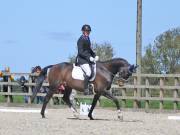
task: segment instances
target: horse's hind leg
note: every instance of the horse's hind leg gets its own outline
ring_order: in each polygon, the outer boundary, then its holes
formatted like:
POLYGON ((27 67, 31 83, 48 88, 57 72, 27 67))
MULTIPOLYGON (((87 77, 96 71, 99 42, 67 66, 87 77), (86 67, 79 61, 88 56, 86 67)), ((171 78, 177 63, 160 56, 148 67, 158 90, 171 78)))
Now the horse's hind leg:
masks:
POLYGON ((69 97, 72 96, 72 90, 73 89, 69 88, 66 87, 64 94, 62 99, 64 100, 73 112, 74 116, 77 117, 78 117, 77 111, 74 103, 74 97, 69 97))
POLYGON ((49 89, 49 90, 46 95, 44 99, 43 105, 41 111, 42 118, 45 118, 45 111, 47 104, 52 96, 53 96, 54 92, 52 89, 49 89))
POLYGON ((75 104, 73 102, 74 98, 70 97, 72 92, 72 90, 73 89, 69 88, 66 87, 62 100, 63 99, 72 110, 73 107, 74 111, 78 112, 77 111, 75 107, 75 104))

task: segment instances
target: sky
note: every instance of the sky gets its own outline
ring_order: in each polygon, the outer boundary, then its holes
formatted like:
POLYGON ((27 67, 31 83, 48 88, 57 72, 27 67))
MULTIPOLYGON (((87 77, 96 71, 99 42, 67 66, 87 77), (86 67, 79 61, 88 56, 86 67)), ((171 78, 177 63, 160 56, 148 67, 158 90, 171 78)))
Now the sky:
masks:
MULTIPOLYGON (((121 57, 127 59, 130 63, 135 64, 136 62, 136 26, 137 0, 50 0, 0 0, 0 70, 3 70, 5 66, 9 66, 11 68, 11 72, 30 72, 31 67, 38 65, 43 67, 52 64, 68 61, 68 57, 69 57, 77 53, 77 41, 81 34, 81 28, 83 24, 91 24, 92 32, 90 36, 92 42, 101 43, 107 42, 111 44, 115 53, 115 57, 121 57)), ((180 26, 180 8, 179 10, 180 0, 143 0, 142 32, 142 54, 144 51, 146 46, 154 41, 155 37, 171 28, 175 28, 180 26)))

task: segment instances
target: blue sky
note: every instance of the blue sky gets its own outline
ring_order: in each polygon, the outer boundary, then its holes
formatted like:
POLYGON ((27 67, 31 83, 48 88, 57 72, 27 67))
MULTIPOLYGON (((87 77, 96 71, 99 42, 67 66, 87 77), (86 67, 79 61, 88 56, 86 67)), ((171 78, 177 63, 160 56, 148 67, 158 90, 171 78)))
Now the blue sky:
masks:
MULTIPOLYGON (((115 51, 115 57, 121 57, 126 59, 131 63, 136 63, 136 48, 135 44, 136 30, 136 0, 68 0, 5 0, 1 0, 0 3, 0 70, 4 69, 5 66, 9 66, 12 72, 30 72, 31 67, 38 65, 43 67, 47 65, 63 62, 68 60, 68 57, 76 53, 76 44, 77 40, 81 34, 81 26, 86 23, 91 25, 92 29, 91 37, 91 41, 99 43, 107 42, 111 43, 115 51)), ((171 28, 180 27, 180 21, 179 10, 180 0, 143 0, 143 51, 145 46, 153 42, 156 36, 171 28)))

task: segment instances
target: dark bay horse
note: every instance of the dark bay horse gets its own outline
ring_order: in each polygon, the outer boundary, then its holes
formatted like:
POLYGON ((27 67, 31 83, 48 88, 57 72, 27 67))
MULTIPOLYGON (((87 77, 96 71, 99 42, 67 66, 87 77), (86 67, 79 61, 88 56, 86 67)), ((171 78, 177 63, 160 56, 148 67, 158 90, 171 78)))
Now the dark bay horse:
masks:
MULTIPOLYGON (((84 85, 82 80, 77 80, 72 78, 72 74, 73 64, 67 63, 68 62, 64 62, 62 63, 48 66, 43 69, 39 76, 37 80, 36 89, 32 97, 32 103, 43 82, 47 74, 47 69, 50 68, 48 75, 49 86, 49 90, 46 96, 43 104, 41 112, 42 118, 45 118, 45 111, 47 104, 60 85, 63 85, 65 89, 64 96, 63 94, 63 99, 67 104, 73 111, 73 112, 77 112, 76 108, 75 107, 69 97, 73 89, 83 92, 84 90, 84 85)), ((136 66, 132 65, 129 64, 125 59, 119 58, 115 58, 113 59, 108 61, 102 62, 97 62, 96 68, 97 70, 96 76, 94 82, 93 80, 95 94, 92 103, 88 116, 92 121, 93 119, 92 114, 93 110, 95 107, 97 102, 101 95, 102 95, 112 100, 116 105, 118 112, 119 116, 117 117, 121 118, 122 116, 120 108, 119 101, 108 91, 111 87, 112 82, 115 75, 117 75, 119 79, 123 80, 123 81, 128 79, 136 69, 136 66)))

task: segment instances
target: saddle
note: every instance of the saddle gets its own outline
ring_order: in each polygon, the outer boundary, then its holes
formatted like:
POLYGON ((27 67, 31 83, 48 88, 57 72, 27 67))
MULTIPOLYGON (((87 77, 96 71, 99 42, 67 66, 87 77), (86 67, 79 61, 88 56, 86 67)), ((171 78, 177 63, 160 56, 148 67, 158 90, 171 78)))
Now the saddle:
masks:
MULTIPOLYGON (((75 66, 77 65, 73 64, 72 77, 74 79, 80 80, 84 80, 85 73, 80 66, 75 66)), ((90 77, 90 81, 94 81, 94 80, 96 76, 96 63, 93 67, 92 65, 92 73, 90 77)))

